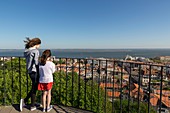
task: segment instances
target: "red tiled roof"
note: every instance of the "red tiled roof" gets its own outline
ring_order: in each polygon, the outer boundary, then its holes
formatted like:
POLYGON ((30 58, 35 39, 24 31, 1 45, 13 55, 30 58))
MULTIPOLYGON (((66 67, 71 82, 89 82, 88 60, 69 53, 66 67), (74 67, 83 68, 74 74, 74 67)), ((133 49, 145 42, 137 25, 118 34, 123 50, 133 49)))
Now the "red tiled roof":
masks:
POLYGON ((113 96, 118 98, 120 96, 120 92, 116 91, 114 91, 114 95, 112 91, 108 91, 107 93, 109 97, 112 97, 112 93, 113 95, 113 96))
MULTIPOLYGON (((132 92, 134 92, 138 91, 139 85, 134 83, 135 87, 134 91, 133 89, 132 92)), ((140 87, 140 93, 143 93, 143 91, 140 87)))
MULTIPOLYGON (((113 83, 100 83, 100 87, 105 88, 106 85, 107 87, 108 88, 113 88, 113 83)), ((120 88, 121 86, 118 84, 114 83, 114 88, 120 88)), ((122 87, 124 87, 125 85, 123 83, 122 87)))
POLYGON ((158 99, 159 98, 154 95, 152 95, 151 99, 150 97, 150 102, 152 106, 157 106, 158 99))
MULTIPOLYGON (((163 96, 162 94, 162 102, 165 106, 170 107, 170 100, 168 96, 163 96)), ((159 99, 160 99, 160 95, 155 94, 155 96, 159 99)))
MULTIPOLYGON (((165 96, 170 96, 170 91, 168 90, 162 90, 162 94, 165 96)), ((160 94, 160 90, 155 90, 153 91, 157 94, 160 94)))

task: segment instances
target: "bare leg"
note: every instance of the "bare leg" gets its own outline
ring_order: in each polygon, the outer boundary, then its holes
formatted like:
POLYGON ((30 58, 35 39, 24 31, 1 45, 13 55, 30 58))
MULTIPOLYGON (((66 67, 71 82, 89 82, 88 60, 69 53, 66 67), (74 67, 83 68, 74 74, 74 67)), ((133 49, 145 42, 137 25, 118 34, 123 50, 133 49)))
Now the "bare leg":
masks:
POLYGON ((43 109, 46 109, 46 103, 47 91, 43 91, 43 98, 42 96, 43 101, 42 99, 43 105, 43 109))
POLYGON ((51 107, 50 106, 51 100, 51 89, 47 91, 47 108, 51 107))
POLYGON ((41 98, 40 107, 42 107, 43 103, 43 91, 41 91, 41 98))

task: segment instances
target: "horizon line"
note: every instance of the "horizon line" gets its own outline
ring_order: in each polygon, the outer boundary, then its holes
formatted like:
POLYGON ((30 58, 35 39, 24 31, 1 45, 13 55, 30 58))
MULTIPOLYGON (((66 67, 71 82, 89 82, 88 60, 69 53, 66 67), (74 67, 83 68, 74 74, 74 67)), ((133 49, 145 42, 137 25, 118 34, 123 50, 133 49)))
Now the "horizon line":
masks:
MULTIPOLYGON (((89 50, 93 50, 92 49, 96 50, 103 49, 101 50, 115 49, 170 49, 170 48, 39 48, 40 50, 43 49, 51 49, 52 50, 56 49, 63 50, 61 49, 73 50, 73 49, 77 50, 75 49, 80 50, 87 50, 85 49, 89 50)), ((13 48, 9 48, 5 49, 7 48, 4 48, 0 49, 1 50, 16 50, 17 49, 20 50, 18 49, 22 50, 25 48, 14 48, 16 49, 13 48)))

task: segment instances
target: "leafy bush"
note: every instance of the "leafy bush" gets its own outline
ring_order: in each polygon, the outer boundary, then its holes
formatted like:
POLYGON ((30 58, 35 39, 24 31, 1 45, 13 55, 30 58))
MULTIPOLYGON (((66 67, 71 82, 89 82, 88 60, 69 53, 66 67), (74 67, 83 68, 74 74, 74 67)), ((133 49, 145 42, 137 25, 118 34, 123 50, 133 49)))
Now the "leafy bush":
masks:
MULTIPOLYGON (((130 104, 128 108, 128 100, 122 100, 122 113, 129 113, 129 109, 130 107, 130 113, 137 113, 138 112, 138 103, 136 102, 130 102, 130 104)), ((139 102, 141 103, 139 105, 140 105, 139 108, 140 113, 148 113, 148 107, 146 103, 139 102)), ((120 101, 119 100, 115 100, 114 103, 114 113, 120 113, 120 101)), ((150 113, 156 113, 156 111, 152 108, 150 108, 150 113)))

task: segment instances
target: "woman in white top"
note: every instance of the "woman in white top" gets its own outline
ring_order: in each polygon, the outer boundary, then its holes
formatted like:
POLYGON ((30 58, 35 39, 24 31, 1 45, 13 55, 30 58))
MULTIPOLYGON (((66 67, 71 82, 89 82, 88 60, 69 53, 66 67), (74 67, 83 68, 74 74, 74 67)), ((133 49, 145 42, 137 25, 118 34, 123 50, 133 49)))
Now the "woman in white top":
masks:
POLYGON ((43 112, 45 112, 46 110, 46 105, 47 107, 47 111, 48 113, 52 108, 51 104, 50 106, 51 100, 51 91, 53 83, 53 74, 55 71, 55 64, 51 61, 50 56, 51 58, 51 51, 49 50, 45 50, 42 54, 40 63, 39 70, 40 77, 39 79, 38 90, 42 90, 43 92, 42 103, 43 101, 43 112), (46 97, 47 99, 47 105, 46 104, 46 97))

